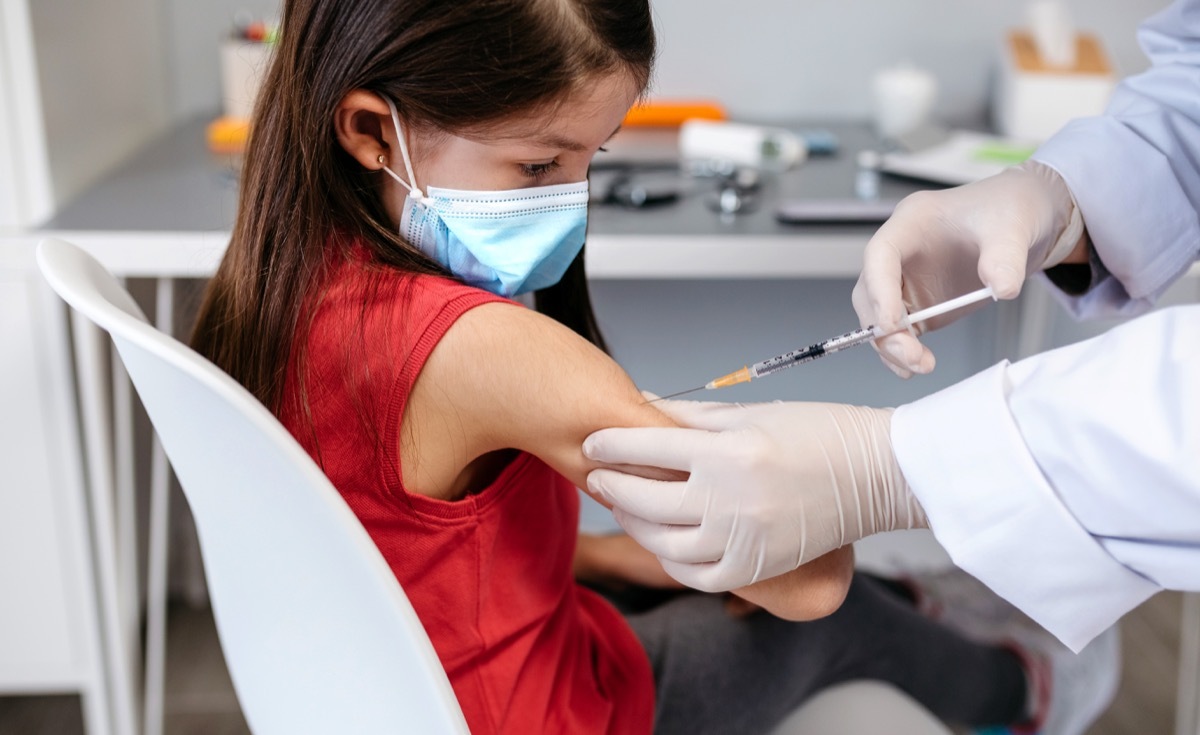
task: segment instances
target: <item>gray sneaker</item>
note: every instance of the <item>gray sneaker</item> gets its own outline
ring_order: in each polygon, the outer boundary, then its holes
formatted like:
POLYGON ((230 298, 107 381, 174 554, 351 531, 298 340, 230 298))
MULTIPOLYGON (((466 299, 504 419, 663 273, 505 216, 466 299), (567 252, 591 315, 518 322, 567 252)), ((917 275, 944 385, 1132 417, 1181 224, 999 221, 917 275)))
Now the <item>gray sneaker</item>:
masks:
POLYGON ((1040 629, 1015 633, 1013 640, 1018 653, 1026 663, 1026 672, 1034 672, 1032 691, 1036 692, 1031 727, 1025 731, 1042 735, 1082 735, 1108 707, 1116 693, 1120 677, 1120 639, 1118 629, 1114 626, 1101 634, 1076 655, 1049 634, 1040 629))
POLYGON ((956 567, 948 569, 905 576, 896 581, 906 585, 913 596, 917 610, 927 617, 943 624, 975 642, 993 645, 1010 641, 1014 629, 1037 626, 1034 622, 976 578, 956 567))
MULTIPOLYGON (((1115 626, 1102 634, 1076 655, 1031 619, 966 572, 953 568, 946 571, 917 574, 900 580, 913 592, 918 609, 927 616, 957 631, 965 637, 982 644, 1007 646, 1022 660, 1030 685, 1030 721, 1027 725, 1006 729, 1014 735, 1081 735, 1105 711, 1115 695, 1120 679, 1120 652, 1119 633, 1115 626)), ((1002 728, 988 730, 989 735, 1007 732, 1002 728)))

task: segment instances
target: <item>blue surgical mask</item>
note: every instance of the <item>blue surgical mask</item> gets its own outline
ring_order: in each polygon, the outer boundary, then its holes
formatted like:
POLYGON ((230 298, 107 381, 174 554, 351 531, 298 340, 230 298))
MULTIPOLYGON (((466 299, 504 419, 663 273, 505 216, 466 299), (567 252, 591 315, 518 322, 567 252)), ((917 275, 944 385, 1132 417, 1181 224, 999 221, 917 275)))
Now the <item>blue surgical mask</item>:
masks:
POLYGON ((404 134, 395 105, 387 99, 408 178, 407 182, 386 165, 382 168, 409 191, 402 208, 400 236, 469 284, 508 298, 551 286, 559 281, 584 244, 587 220, 588 182, 502 191, 461 191, 431 187, 424 193, 416 184, 404 134))

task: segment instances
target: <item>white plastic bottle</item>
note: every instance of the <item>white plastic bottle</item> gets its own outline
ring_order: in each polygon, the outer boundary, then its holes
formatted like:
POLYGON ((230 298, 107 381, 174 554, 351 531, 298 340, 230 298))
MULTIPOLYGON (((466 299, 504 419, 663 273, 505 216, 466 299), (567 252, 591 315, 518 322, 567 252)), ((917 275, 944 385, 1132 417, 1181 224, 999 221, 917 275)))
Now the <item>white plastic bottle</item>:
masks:
POLYGON ((801 138, 790 130, 736 123, 704 120, 690 120, 684 122, 680 130, 679 144, 682 159, 693 161, 717 161, 752 167, 768 171, 784 171, 801 164, 807 157, 807 150, 801 138))

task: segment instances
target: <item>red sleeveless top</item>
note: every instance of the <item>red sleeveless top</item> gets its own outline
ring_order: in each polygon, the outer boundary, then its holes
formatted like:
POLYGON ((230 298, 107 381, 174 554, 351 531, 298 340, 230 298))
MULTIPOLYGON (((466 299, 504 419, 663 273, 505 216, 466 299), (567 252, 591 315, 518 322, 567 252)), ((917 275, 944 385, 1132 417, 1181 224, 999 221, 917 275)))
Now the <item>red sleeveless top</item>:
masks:
POLYGON ((573 485, 531 454, 519 454, 488 487, 453 503, 405 491, 402 480, 399 440, 406 401, 428 356, 457 318, 474 306, 507 300, 447 279, 390 272, 354 258, 332 267, 310 325, 297 336, 307 347, 302 385, 294 365, 290 366, 280 419, 320 465, 375 541, 409 598, 432 641, 474 735, 550 733, 634 735, 652 732, 654 685, 646 654, 624 619, 605 600, 573 582, 572 565, 578 525, 579 499, 573 485), (310 408, 305 412, 299 399, 302 391, 310 408))

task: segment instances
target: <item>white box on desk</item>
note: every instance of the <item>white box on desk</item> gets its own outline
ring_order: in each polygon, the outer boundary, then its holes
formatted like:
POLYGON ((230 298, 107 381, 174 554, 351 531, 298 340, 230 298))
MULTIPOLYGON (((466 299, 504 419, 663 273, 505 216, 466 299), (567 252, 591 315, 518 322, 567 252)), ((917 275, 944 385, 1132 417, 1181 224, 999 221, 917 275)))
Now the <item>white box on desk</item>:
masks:
POLYGON ((1077 35, 1076 60, 1073 67, 1053 67, 1042 61, 1031 34, 1024 31, 1012 31, 1003 43, 993 108, 994 125, 1002 135, 1020 139, 1042 141, 1050 137, 1071 119, 1102 114, 1116 84, 1114 72, 1102 47, 1095 37, 1085 34, 1077 35))

